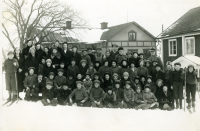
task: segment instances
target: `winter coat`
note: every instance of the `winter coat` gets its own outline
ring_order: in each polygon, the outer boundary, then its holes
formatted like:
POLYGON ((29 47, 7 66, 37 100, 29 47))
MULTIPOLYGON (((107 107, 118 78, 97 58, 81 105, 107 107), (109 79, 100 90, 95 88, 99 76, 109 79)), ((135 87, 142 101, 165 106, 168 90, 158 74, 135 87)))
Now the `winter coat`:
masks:
POLYGON ((164 73, 161 71, 156 71, 155 76, 155 80, 156 82, 159 78, 160 79, 164 80, 164 73))
POLYGON ((72 58, 75 59, 76 65, 79 66, 80 64, 80 62, 82 59, 81 55, 77 52, 76 53, 72 52, 72 58))
POLYGON ((15 58, 11 59, 9 59, 9 58, 5 60, 4 65, 4 69, 6 73, 16 73, 19 66, 18 62, 15 58), (16 67, 14 64, 12 63, 16 63, 16 67))
POLYGON ((151 63, 153 61, 157 61, 158 63, 161 67, 162 70, 163 68, 163 64, 160 57, 158 57, 155 55, 148 58, 149 61, 150 59, 151 63))
POLYGON ((128 68, 128 64, 127 66, 123 66, 123 64, 121 68, 119 68, 118 73, 120 77, 123 77, 123 73, 126 72, 128 72, 129 74, 129 76, 133 74, 130 74, 132 73, 129 67, 128 68))
POLYGON ((29 52, 29 49, 33 46, 28 46, 28 45, 22 50, 22 54, 25 60, 28 56, 29 52))
POLYGON ((87 66, 88 65, 91 63, 91 59, 89 55, 82 55, 82 61, 84 58, 87 62, 87 66))
POLYGON ((157 101, 157 99, 154 94, 150 91, 148 92, 144 91, 143 94, 143 98, 145 102, 146 100, 148 104, 151 104, 157 101))
POLYGON ((121 88, 114 88, 113 91, 115 92, 116 98, 117 103, 118 102, 122 102, 124 99, 124 90, 121 88))
POLYGON ((148 70, 149 75, 152 76, 153 76, 153 67, 150 66, 145 68, 149 69, 148 70))
POLYGON ((75 64, 74 66, 70 65, 68 68, 67 77, 68 79, 70 75, 71 76, 74 78, 76 78, 78 73, 79 73, 79 69, 75 64))
POLYGON ((104 95, 103 101, 104 105, 112 104, 116 101, 116 97, 115 92, 112 92, 112 94, 106 93, 104 95))
POLYGON ((120 68, 118 66, 114 67, 111 66, 110 68, 111 72, 111 76, 112 75, 115 73, 119 74, 118 73, 120 68))
POLYGON ((83 67, 84 66, 80 66, 79 69, 79 73, 83 76, 85 76, 88 68, 87 66, 83 67))
POLYGON ((188 70, 186 73, 186 83, 191 84, 189 85, 193 85, 197 83, 197 74, 194 70, 191 74, 188 70))
POLYGON ((118 54, 115 56, 115 60, 116 60, 118 65, 121 65, 122 60, 126 60, 126 58, 127 60, 126 55, 122 55, 118 54))
POLYGON ((108 87, 113 85, 112 84, 111 76, 109 75, 110 76, 108 80, 106 79, 105 78, 105 74, 103 78, 102 89, 106 92, 108 87))
POLYGON ((59 53, 55 54, 54 55, 52 54, 51 53, 52 66, 54 65, 56 69, 58 69, 60 65, 60 62, 63 60, 61 54, 59 53))
MULTIPOLYGON (((135 64, 135 67, 138 68, 139 66, 139 57, 135 58, 136 57, 131 57, 129 61, 132 62, 136 63, 135 64)), ((128 64, 130 64, 129 62, 128 64)))
POLYGON ((125 88, 126 82, 129 81, 131 82, 131 89, 133 85, 133 84, 130 79, 130 76, 129 78, 125 80, 124 78, 121 78, 121 84, 122 88, 125 88))
POLYGON ((35 57, 32 57, 32 55, 30 53, 25 61, 25 72, 28 72, 28 68, 30 67, 34 67, 35 69, 34 73, 37 74, 38 72, 38 68, 39 62, 36 54, 35 57))
POLYGON ((67 70, 64 66, 64 68, 59 67, 59 69, 63 69, 64 70, 63 75, 63 76, 67 77, 67 70))
POLYGON ((79 100, 78 101, 82 100, 86 101, 88 98, 88 96, 84 88, 80 88, 82 89, 77 89, 73 90, 71 94, 70 95, 71 100, 75 95, 75 100, 79 100))
POLYGON ((72 52, 70 50, 66 50, 66 54, 64 49, 63 51, 62 49, 61 53, 63 61, 64 62, 66 67, 68 67, 70 65, 72 56, 72 52))
POLYGON ((107 56, 109 57, 105 57, 103 60, 103 61, 107 60, 108 61, 108 65, 110 68, 112 64, 112 60, 113 60, 111 56, 107 56))
POLYGON ((130 102, 128 101, 134 102, 135 97, 134 99, 135 96, 134 91, 132 88, 128 89, 125 88, 124 91, 124 98, 126 102, 130 102))
POLYGON ((103 54, 97 54, 96 52, 95 57, 96 61, 99 61, 102 65, 103 59, 103 54))
POLYGON ((168 91, 167 92, 161 91, 160 93, 160 97, 158 101, 159 101, 159 107, 162 109, 165 103, 166 104, 168 104, 171 108, 173 106, 172 102, 173 104, 173 98, 172 94, 168 91))
POLYGON ((41 63, 40 62, 38 69, 38 75, 40 73, 44 75, 44 71, 45 65, 41 63))
POLYGON ((146 77, 150 74, 148 74, 148 69, 145 67, 138 67, 137 70, 138 68, 137 73, 137 74, 139 77, 143 75, 146 77))
POLYGON ((64 103, 62 102, 68 101, 69 103, 69 97, 72 92, 71 90, 67 89, 68 90, 61 89, 59 90, 57 90, 59 95, 58 94, 58 98, 57 98, 59 103, 64 103))
POLYGON ((143 98, 143 92, 137 93, 136 91, 135 96, 135 104, 138 105, 143 104, 142 100, 143 101, 144 101, 143 98))
POLYGON ((92 64, 93 63, 94 65, 95 61, 95 55, 93 54, 87 54, 90 56, 92 64))
POLYGON ((86 92, 90 92, 91 89, 93 85, 93 83, 91 79, 87 80, 85 79, 84 78, 83 83, 84 88, 85 86, 86 92))
POLYGON ((139 86, 142 90, 142 87, 139 81, 138 83, 133 82, 133 90, 136 91, 136 87, 138 87, 139 86))
POLYGON ((146 85, 146 82, 144 82, 140 81, 141 89, 144 90, 144 86, 146 85))
POLYGON ((102 101, 104 96, 104 92, 102 88, 98 87, 98 88, 95 87, 91 89, 90 95, 90 99, 92 102, 97 101, 103 102, 102 101))
POLYGON ((99 61, 95 61, 94 65, 94 70, 95 68, 98 73, 100 66, 101 68, 101 63, 99 61), (99 63, 99 64, 98 68, 95 64, 95 63, 99 63))
POLYGON ((59 94, 57 90, 56 89, 52 89, 48 90, 49 89, 44 89, 42 93, 42 98, 46 100, 49 99, 50 101, 54 99, 52 98, 57 98, 59 94))
POLYGON ((177 70, 172 71, 171 75, 170 79, 171 77, 170 82, 171 83, 175 82, 173 81, 182 82, 184 78, 184 73, 183 75, 181 68, 178 72, 177 70))
POLYGON ((33 85, 35 85, 37 80, 37 75, 35 74, 31 75, 29 75, 25 77, 24 84, 24 85, 25 88, 30 87, 28 88, 33 88, 33 85))
POLYGON ((66 82, 68 86, 69 89, 70 87, 72 91, 73 90, 76 88, 76 83, 75 79, 70 80, 70 78, 69 80, 67 77, 66 82))
POLYGON ((110 55, 112 59, 113 61, 118 53, 118 51, 114 52, 112 51, 111 50, 110 55))
POLYGON ((45 84, 46 84, 44 79, 43 78, 41 82, 40 83, 38 79, 37 78, 35 85, 35 89, 36 87, 39 91, 39 92, 44 90, 45 88, 45 84))
POLYGON ((157 88, 156 84, 154 83, 145 83, 148 84, 150 87, 150 89, 153 94, 154 92, 154 96, 155 95, 157 88))
POLYGON ((36 52, 39 63, 44 55, 44 51, 41 49, 37 50, 36 48, 36 52))
POLYGON ((163 89, 163 86, 160 87, 156 86, 155 98, 156 96, 157 100, 160 100, 160 95, 163 89))
POLYGON ((98 72, 99 72, 100 76, 103 78, 105 73, 107 73, 107 71, 110 75, 111 73, 110 67, 106 66, 101 66, 98 72))
POLYGON ((54 82, 55 87, 62 87, 64 83, 65 85, 66 82, 66 77, 65 76, 61 76, 60 78, 60 76, 56 76, 54 82))
POLYGON ((130 78, 132 82, 137 75, 137 68, 135 66, 134 70, 131 68, 129 68, 130 72, 130 78))
POLYGON ((54 84, 55 82, 54 83, 55 79, 50 79, 48 76, 45 81, 45 86, 46 88, 46 83, 51 82, 53 85, 53 89, 55 86, 54 84))
POLYGON ((51 66, 49 68, 46 64, 44 70, 44 77, 49 77, 49 73, 51 72, 55 72, 53 73, 56 74, 56 70, 51 66))

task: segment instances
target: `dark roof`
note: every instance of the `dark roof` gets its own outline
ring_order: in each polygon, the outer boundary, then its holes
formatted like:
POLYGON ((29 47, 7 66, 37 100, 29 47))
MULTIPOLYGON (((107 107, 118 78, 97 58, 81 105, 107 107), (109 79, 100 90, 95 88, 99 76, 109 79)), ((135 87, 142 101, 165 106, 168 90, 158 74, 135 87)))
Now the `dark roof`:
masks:
POLYGON ((110 27, 107 28, 110 30, 103 32, 103 34, 101 36, 101 40, 108 40, 112 38, 114 36, 120 31, 129 25, 132 24, 136 25, 136 26, 142 30, 147 34, 154 39, 156 38, 150 33, 138 24, 137 23, 133 21, 134 22, 131 22, 123 24, 110 27))
POLYGON ((172 36, 182 34, 189 33, 193 32, 198 31, 200 30, 200 7, 195 7, 197 8, 194 8, 190 10, 186 13, 180 18, 165 30, 161 33, 161 37, 164 36, 172 36))

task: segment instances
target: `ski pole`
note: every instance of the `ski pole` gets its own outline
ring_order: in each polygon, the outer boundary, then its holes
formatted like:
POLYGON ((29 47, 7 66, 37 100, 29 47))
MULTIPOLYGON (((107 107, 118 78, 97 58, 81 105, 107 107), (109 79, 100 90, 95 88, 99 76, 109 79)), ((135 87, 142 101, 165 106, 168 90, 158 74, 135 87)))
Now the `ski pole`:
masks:
POLYGON ((185 101, 186 97, 185 99, 186 95, 185 97, 186 93, 185 91, 186 89, 186 67, 184 68, 185 72, 185 78, 184 82, 185 86, 184 93, 184 113, 185 111, 185 105, 186 99, 185 101))
POLYGON ((18 85, 16 71, 15 73, 15 81, 16 85, 17 97, 17 101, 19 101, 19 95, 18 97, 19 94, 18 89, 18 85))

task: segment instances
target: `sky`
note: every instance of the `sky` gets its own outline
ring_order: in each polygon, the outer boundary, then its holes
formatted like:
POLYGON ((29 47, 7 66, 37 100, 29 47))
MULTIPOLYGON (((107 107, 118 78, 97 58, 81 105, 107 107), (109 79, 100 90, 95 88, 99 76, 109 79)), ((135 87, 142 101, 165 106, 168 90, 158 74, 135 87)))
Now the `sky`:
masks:
MULTIPOLYGON (((163 24, 165 30, 169 26, 188 11, 193 8, 200 6, 200 0, 66 0, 61 0, 59 1, 72 6, 75 9, 80 12, 80 16, 87 20, 89 26, 93 28, 100 28, 100 22, 108 22, 108 27, 121 24, 128 22, 134 21, 136 22, 156 37, 161 33, 163 24)), ((100 40, 101 33, 105 30, 97 29, 91 30, 85 30, 81 35, 81 41, 91 42, 100 40)), ((3 38, 4 43, 8 42, 4 36, 3 38)))

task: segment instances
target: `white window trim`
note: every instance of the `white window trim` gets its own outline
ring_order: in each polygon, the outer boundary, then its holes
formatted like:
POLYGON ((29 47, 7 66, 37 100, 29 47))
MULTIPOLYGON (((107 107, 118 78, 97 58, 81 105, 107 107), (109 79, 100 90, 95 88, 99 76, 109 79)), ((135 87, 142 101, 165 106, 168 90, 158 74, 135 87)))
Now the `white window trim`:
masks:
POLYGON ((195 55, 195 37, 185 37, 185 43, 184 47, 185 51, 185 55, 195 55), (187 48, 186 50, 186 43, 187 45, 186 40, 189 39, 193 39, 194 41, 194 53, 192 54, 187 54, 187 50, 186 52, 187 48))
POLYGON ((177 39, 170 39, 168 42, 168 50, 169 56, 177 56, 177 39), (176 41, 176 54, 170 54, 170 42, 172 41, 176 41))

